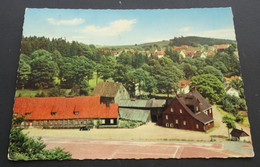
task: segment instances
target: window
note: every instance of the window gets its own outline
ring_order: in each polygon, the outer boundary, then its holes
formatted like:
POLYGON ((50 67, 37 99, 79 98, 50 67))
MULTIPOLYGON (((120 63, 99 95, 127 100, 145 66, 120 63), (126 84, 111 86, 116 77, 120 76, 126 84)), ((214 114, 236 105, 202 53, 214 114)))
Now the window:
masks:
POLYGON ((102 119, 101 122, 103 124, 105 124, 105 119, 102 119))
POLYGON ((210 108, 209 111, 210 114, 212 112, 210 108))
POLYGON ((169 123, 164 124, 167 126, 165 127, 169 127, 169 123))
POLYGON ((32 114, 30 113, 25 113, 26 116, 30 116, 32 114))
POLYGON ((43 125, 43 121, 40 121, 40 124, 43 125))
POLYGON ((165 119, 168 120, 168 115, 165 115, 165 119))
POLYGON ((85 119, 84 124, 87 124, 87 121, 85 119))
POLYGON ((197 123, 196 125, 196 129, 199 129, 199 125, 197 123))
POLYGON ((58 123, 58 121, 56 119, 55 122, 56 126, 58 123))
POLYGON ((170 123, 170 127, 173 127, 173 123, 170 123))
POLYGON ((178 124, 178 119, 177 120, 176 118, 175 123, 178 124))
POLYGON ((182 109, 180 109, 180 113, 182 113, 182 109))
POLYGON ((170 111, 173 112, 173 108, 172 107, 170 111))
POLYGON ((196 111, 200 110, 199 109, 197 105, 196 107, 196 111))
POLYGON ((186 121, 183 121, 183 125, 186 125, 186 121))
POLYGON ((114 119, 110 119, 110 124, 114 124, 114 119))
POLYGON ((79 113, 79 111, 74 111, 74 113, 73 111, 74 115, 78 115, 79 113))
POLYGON ((56 114, 57 116, 57 112, 51 112, 51 115, 55 116, 56 114))

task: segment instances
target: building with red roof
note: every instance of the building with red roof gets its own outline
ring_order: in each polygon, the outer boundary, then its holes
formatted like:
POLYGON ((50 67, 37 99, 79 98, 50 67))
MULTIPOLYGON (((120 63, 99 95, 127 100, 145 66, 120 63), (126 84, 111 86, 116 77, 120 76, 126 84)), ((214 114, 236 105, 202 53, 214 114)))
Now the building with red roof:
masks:
POLYGON ((118 117, 118 104, 100 104, 100 97, 96 96, 86 96, 84 97, 36 97, 32 98, 26 97, 19 97, 15 99, 14 107, 13 111, 14 115, 18 116, 23 115, 26 117, 25 126, 48 127, 56 127, 65 128, 78 127, 89 124, 90 120, 100 119, 102 125, 116 125, 118 117))
POLYGON ((190 86, 189 86, 191 82, 192 81, 186 80, 180 80, 178 83, 179 91, 176 93, 181 94, 185 94, 189 92, 190 90, 190 86))

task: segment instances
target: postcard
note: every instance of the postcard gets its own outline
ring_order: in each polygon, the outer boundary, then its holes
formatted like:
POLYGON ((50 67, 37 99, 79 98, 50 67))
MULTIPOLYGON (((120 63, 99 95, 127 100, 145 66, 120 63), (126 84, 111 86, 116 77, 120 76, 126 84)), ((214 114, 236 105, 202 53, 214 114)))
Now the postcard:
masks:
POLYGON ((80 159, 128 159, 211 158, 242 158, 254 156, 242 77, 240 69, 239 58, 231 8, 218 8, 123 10, 61 9, 44 9, 28 8, 25 12, 19 64, 17 72, 17 83, 8 156, 10 160, 57 160, 80 159))

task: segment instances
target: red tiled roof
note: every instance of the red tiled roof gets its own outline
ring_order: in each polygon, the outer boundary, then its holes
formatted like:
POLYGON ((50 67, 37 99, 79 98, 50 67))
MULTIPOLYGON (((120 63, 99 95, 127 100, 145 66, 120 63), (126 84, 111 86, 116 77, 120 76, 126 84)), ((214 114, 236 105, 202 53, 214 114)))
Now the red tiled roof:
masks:
POLYGON ((241 79, 241 77, 239 76, 231 76, 230 78, 225 77, 223 78, 227 81, 229 81, 233 79, 241 79))
POLYGON ((187 51, 185 55, 191 57, 193 56, 194 52, 195 51, 187 51))
POLYGON ((221 45, 216 45, 217 49, 227 49, 229 46, 229 44, 225 44, 221 45))
POLYGON ((15 99, 14 107, 13 112, 18 114, 18 116, 22 114, 25 115, 28 120, 44 120, 67 119, 91 118, 118 118, 118 104, 111 104, 107 107, 106 104, 100 104, 100 97, 94 96, 87 96, 85 97, 37 97, 33 98, 25 97, 20 97, 15 99), (79 111, 78 115, 74 115, 74 111, 79 111), (56 112, 56 115, 52 115, 51 112, 56 112), (26 113, 30 113, 30 115, 26 116, 26 113))
POLYGON ((185 88, 187 86, 189 86, 187 85, 191 82, 188 80, 181 80, 181 82, 180 80, 178 84, 179 88, 185 88))
POLYGON ((206 54, 209 55, 213 55, 213 57, 216 53, 214 51, 210 51, 206 54))

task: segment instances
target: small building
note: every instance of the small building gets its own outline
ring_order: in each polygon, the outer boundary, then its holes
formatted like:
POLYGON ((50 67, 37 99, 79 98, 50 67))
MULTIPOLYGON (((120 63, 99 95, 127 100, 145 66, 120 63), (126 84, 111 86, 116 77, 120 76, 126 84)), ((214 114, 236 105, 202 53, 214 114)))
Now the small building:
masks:
POLYGON ((179 94, 186 94, 190 92, 190 81, 188 80, 181 80, 181 82, 180 80, 178 84, 179 90, 176 92, 179 94))
POLYGON ((130 99, 130 96, 128 92, 122 84, 123 83, 113 82, 100 82, 93 91, 91 95, 92 96, 100 96, 100 103, 108 104, 113 103, 118 104, 120 99, 130 99))
POLYGON ((151 121, 150 110, 139 109, 125 108, 119 108, 119 118, 129 120, 136 121, 140 121, 144 123, 151 121))
POLYGON ((230 140, 237 141, 244 141, 249 142, 250 141, 249 136, 245 131, 244 132, 242 128, 241 130, 235 128, 231 131, 230 135, 231 133, 232 139, 230 140))
POLYGON ((189 130, 202 131, 204 132, 214 127, 213 113, 211 104, 204 99, 201 94, 197 91, 193 90, 188 93, 189 94, 180 95, 173 99, 167 107, 165 111, 163 113, 162 122, 162 126, 168 127, 170 128, 185 129, 189 130))
POLYGON ((226 93, 229 95, 233 96, 240 97, 239 95, 239 91, 230 86, 229 86, 225 88, 226 93))
POLYGON ((162 117, 162 113, 164 110, 166 104, 166 100, 162 99, 155 99, 153 98, 149 100, 132 99, 124 100, 120 100, 119 103, 119 112, 120 118, 122 118, 132 120, 131 112, 133 112, 134 115, 138 115, 137 112, 142 115, 142 120, 146 120, 148 123, 148 121, 157 122, 158 120, 158 118, 162 117), (124 114, 124 115, 122 114, 123 112, 124 114), (149 113, 148 115, 146 114, 149 113))
POLYGON ((231 44, 224 44, 220 45, 215 45, 216 49, 218 53, 220 52, 224 52, 230 45, 231 44))
POLYGON ((23 115, 26 117, 26 121, 22 124, 27 127, 31 126, 36 127, 59 128, 72 128, 79 127, 90 124, 90 122, 96 122, 100 120, 101 125, 117 125, 118 117, 118 104, 111 104, 108 106, 105 104, 100 104, 100 97, 92 96, 86 96, 84 97, 36 97, 32 98, 26 97, 20 97, 15 99, 14 107, 13 111, 14 115, 18 116, 23 115))

